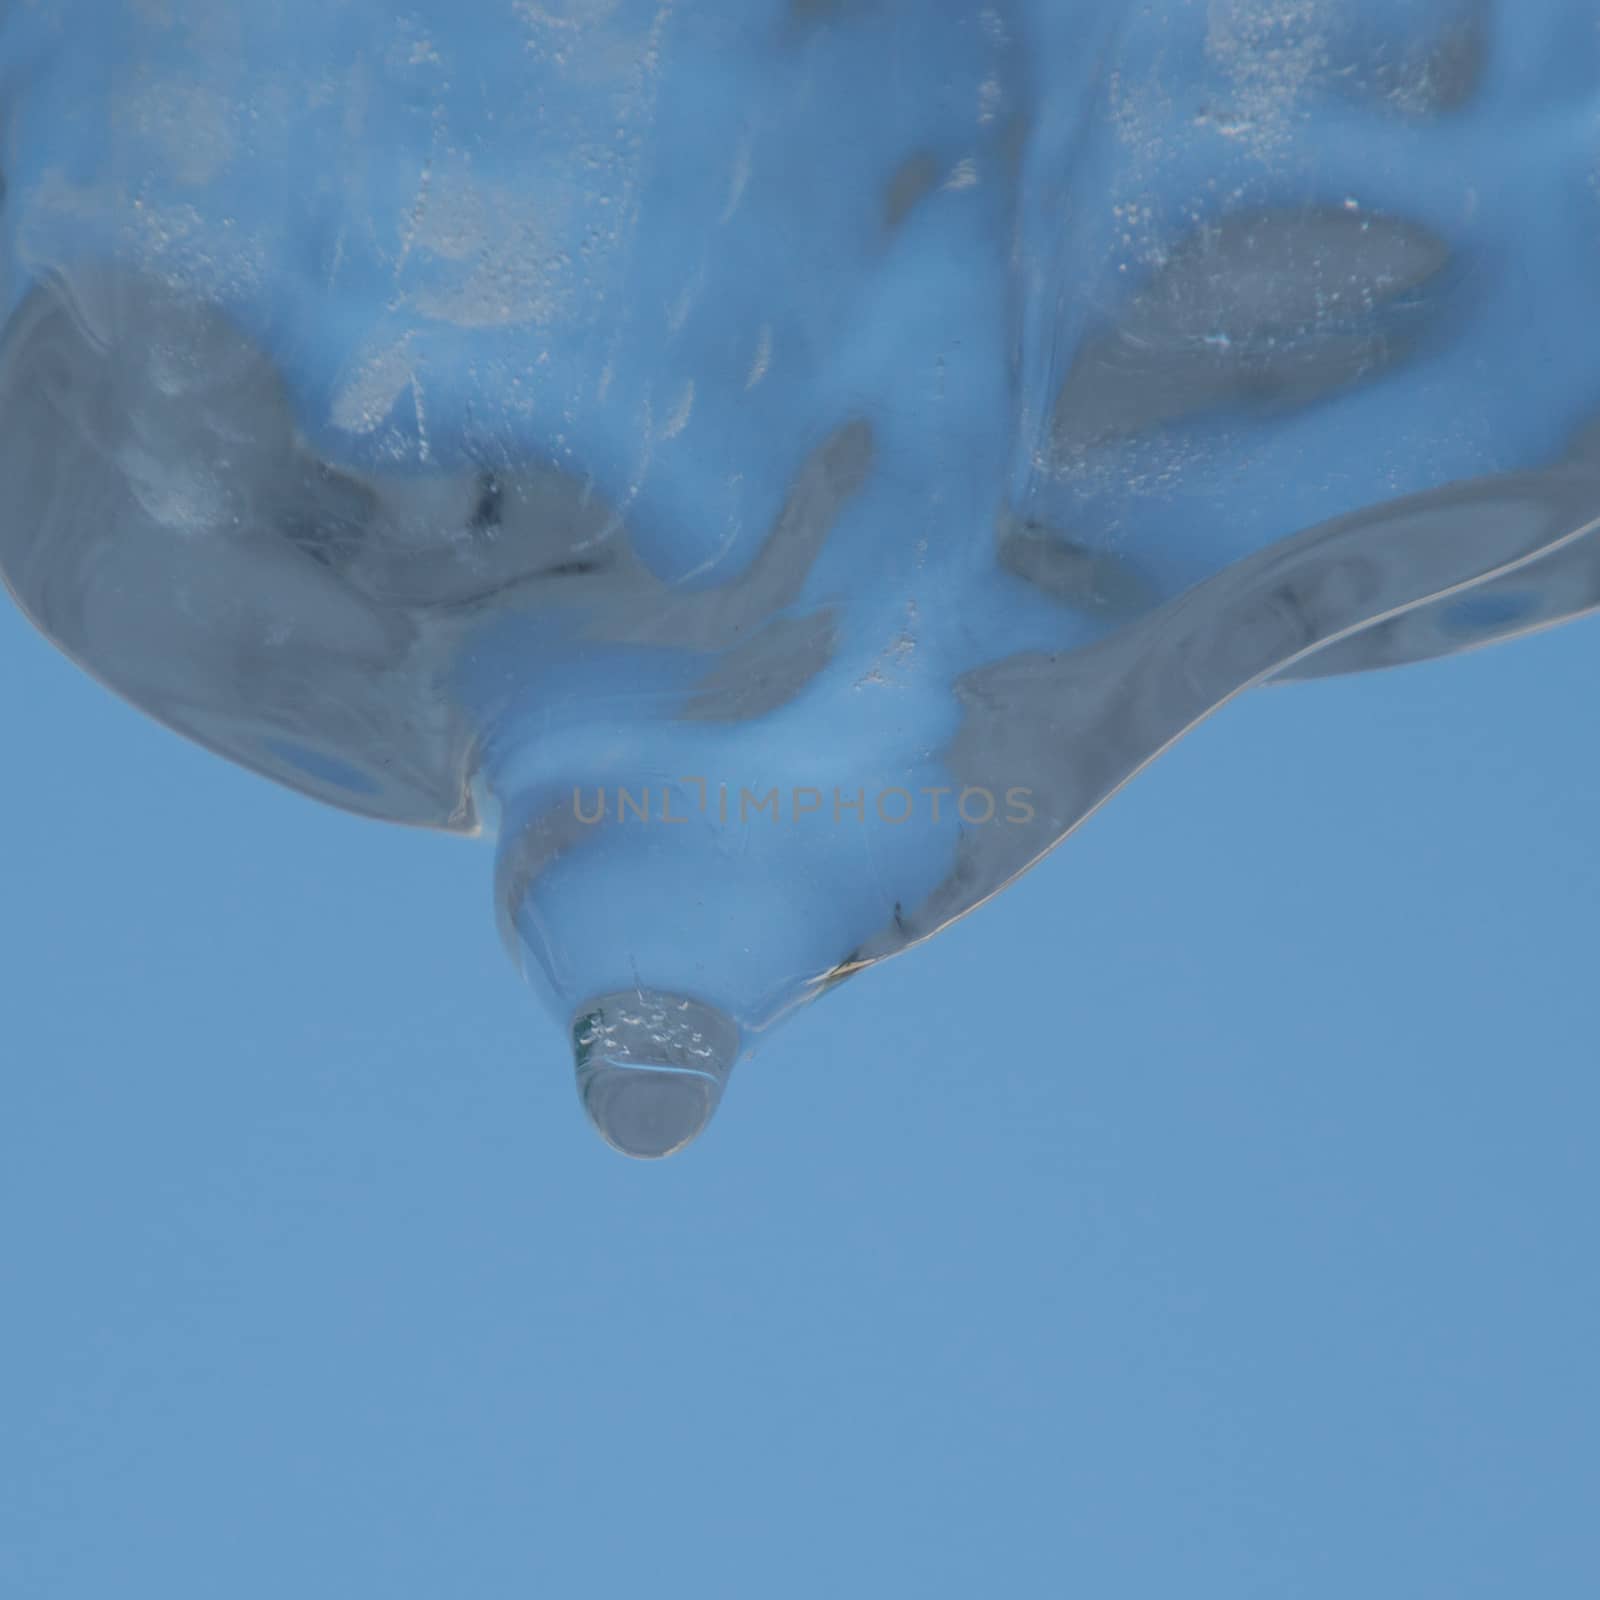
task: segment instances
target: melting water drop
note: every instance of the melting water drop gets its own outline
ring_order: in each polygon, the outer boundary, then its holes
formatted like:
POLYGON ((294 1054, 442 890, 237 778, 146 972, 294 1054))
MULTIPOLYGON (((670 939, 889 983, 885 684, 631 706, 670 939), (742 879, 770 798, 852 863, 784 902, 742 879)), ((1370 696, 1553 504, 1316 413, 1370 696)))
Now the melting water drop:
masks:
POLYGON ((676 1153, 701 1133, 715 1112, 740 1047, 738 1026, 728 1017, 711 1007, 681 997, 636 991, 600 997, 582 1008, 572 1033, 579 1095, 592 1125, 611 1146, 627 1156, 651 1160, 676 1153))

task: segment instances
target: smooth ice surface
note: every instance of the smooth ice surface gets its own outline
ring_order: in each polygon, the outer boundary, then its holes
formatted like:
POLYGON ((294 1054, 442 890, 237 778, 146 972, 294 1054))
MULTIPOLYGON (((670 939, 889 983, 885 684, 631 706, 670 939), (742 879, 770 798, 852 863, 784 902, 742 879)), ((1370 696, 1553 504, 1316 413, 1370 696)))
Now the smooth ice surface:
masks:
POLYGON ((1172 741, 1247 686, 1441 656, 1581 614, 1597 604, 1600 37, 1589 14, 1553 0, 1214 0, 1214 4, 596 3, 381 6, 47 0, 3 13, 5 338, 0 351, 0 566, 34 622, 103 680, 187 735, 319 798, 374 817, 498 835, 495 901, 511 953, 564 1020, 629 990, 674 995, 749 1031, 951 922, 1021 873, 1172 741))

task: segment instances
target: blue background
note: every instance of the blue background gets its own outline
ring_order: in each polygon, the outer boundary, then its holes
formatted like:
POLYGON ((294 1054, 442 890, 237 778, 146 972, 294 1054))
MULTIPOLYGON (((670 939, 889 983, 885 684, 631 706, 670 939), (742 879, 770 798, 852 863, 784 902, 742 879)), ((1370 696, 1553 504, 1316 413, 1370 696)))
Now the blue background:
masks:
POLYGON ((0 1066, 0 1594, 18 1600, 290 1596, 1027 1596, 1568 1597, 1600 1591, 1595 915, 1600 874, 1594 624, 1397 674, 1254 693, 1173 750, 1021 884, 928 947, 844 987, 742 1067, 713 1131, 681 1159, 644 1167, 610 1154, 580 1120, 560 1037, 518 985, 491 928, 488 846, 385 829, 322 810, 184 745, 78 675, 8 609, 0 613, 2 1062, 0 1066))

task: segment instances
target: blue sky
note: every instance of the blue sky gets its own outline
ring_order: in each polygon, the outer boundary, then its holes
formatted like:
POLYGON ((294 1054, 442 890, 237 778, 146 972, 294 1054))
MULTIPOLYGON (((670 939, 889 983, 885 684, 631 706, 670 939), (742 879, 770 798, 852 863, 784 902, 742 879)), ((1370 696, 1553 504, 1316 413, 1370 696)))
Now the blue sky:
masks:
POLYGON ((1592 624, 1401 674, 1257 692, 1172 751, 1024 882, 930 946, 843 988, 740 1068, 714 1129, 680 1159, 645 1167, 609 1153, 582 1123, 557 1033, 518 986, 491 928, 488 847, 357 823, 232 769, 150 724, 76 673, 8 610, 0 614, 0 711, 8 731, 0 943, 7 1007, 0 1124, 0 1592, 19 1600, 366 1595, 973 1596, 1578 1596, 1600 1580, 1596 1386, 1594 928, 1600 763, 1590 702, 1600 636, 1592 624))

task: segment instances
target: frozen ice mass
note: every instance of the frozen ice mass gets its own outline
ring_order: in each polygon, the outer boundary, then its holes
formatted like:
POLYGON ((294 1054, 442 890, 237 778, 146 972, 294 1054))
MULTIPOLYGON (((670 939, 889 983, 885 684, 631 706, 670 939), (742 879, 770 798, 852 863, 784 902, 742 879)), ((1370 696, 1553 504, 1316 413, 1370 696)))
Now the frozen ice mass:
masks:
POLYGON ((354 813, 492 840, 494 911, 513 961, 563 1030, 587 1116, 626 1155, 665 1156, 701 1133, 753 1038, 840 981, 929 937, 1006 886, 1171 743, 1244 688, 1440 657, 1581 615, 1600 600, 1600 16, 1570 0, 388 0, 7 0, 1 5, 0 572, 27 617, 89 673, 170 728, 267 777, 354 813))

